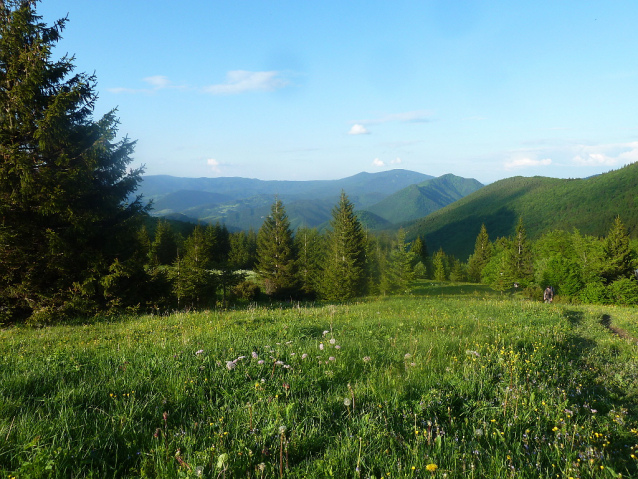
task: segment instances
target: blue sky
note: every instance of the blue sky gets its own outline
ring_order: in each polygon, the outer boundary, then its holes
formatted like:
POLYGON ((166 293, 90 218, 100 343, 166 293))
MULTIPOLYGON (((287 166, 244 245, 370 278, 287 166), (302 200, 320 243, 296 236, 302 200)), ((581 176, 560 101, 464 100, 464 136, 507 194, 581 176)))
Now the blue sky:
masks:
POLYGON ((146 173, 191 177, 238 176, 272 180, 338 179, 364 171, 371 172, 402 168, 437 176, 450 173, 487 183, 513 176, 585 177, 638 161, 638 2, 632 1, 383 1, 283 1, 45 0, 36 7, 47 23, 68 14, 69 22, 55 54, 74 53, 78 71, 96 72, 99 96, 96 116, 117 106, 121 133, 138 141, 132 166, 146 164, 146 173))

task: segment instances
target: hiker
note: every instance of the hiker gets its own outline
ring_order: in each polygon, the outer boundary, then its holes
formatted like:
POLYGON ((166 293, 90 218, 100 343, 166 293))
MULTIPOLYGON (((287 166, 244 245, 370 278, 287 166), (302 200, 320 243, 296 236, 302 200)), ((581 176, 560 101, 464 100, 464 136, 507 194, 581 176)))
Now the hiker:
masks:
POLYGON ((553 301, 554 293, 553 287, 549 286, 548 285, 544 292, 543 298, 545 303, 550 303, 553 301))

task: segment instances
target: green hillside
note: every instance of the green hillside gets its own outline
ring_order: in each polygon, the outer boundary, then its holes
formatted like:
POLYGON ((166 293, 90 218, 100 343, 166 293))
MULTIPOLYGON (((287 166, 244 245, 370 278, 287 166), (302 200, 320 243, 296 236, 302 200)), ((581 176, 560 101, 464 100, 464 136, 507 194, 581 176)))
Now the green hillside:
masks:
POLYGON ((408 229, 410 238, 420 235, 425 239, 431 252, 442 246, 446 252, 464 259, 473 251, 476 236, 484 222, 491 239, 512 234, 518 220, 522 216, 528 235, 531 239, 539 237, 543 232, 554 229, 572 230, 577 227, 583 234, 598 236, 606 234, 615 217, 620 216, 632 237, 638 237, 638 164, 632 164, 617 170, 585 179, 558 179, 542 177, 514 177, 493 183, 421 219, 402 225, 408 229))
POLYGON ((483 187, 481 183, 474 179, 468 179, 449 174, 440 177, 427 180, 419 184, 411 185, 387 197, 375 205, 367 208, 368 211, 392 223, 398 223, 417 219, 428 215, 446 206, 483 187))

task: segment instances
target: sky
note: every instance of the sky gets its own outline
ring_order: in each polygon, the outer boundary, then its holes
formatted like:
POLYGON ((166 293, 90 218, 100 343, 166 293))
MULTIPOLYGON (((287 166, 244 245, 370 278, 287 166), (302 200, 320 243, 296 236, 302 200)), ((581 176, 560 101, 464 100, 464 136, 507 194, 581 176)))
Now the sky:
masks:
POLYGON ((589 177, 638 160, 638 2, 632 1, 416 1, 193 0, 186 2, 159 0, 43 0, 36 8, 47 24, 68 15, 68 22, 53 55, 73 54, 78 72, 96 73, 99 98, 95 112, 96 118, 116 107, 120 121, 119 134, 137 141, 132 167, 143 164, 147 175, 164 174, 185 177, 237 176, 270 180, 339 179, 362 172, 377 172, 400 168, 437 176, 449 173, 487 183, 514 176, 589 177))

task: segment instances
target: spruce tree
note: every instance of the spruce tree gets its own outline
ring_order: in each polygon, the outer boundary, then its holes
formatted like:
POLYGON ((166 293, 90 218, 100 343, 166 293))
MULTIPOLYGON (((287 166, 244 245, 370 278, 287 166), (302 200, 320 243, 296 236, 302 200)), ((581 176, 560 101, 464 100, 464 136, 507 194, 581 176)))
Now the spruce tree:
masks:
POLYGON ((636 266, 635 261, 635 254, 631 248, 630 243, 630 239, 625 227, 619 217, 616 217, 612 226, 608 234, 603 243, 603 251, 604 259, 601 270, 601 276, 609 283, 621 278, 627 278, 632 277, 636 266))
POLYGON ((277 198, 271 207, 271 214, 267 216, 258 233, 257 242, 257 263, 256 267, 258 274, 264 282, 267 295, 283 298, 297 293, 296 256, 290 224, 282 202, 277 198))
POLYGON ((141 180, 142 168, 127 171, 135 143, 126 138, 116 141, 118 121, 113 110, 96 121, 92 116, 97 97, 94 76, 74 72, 73 58, 66 56, 54 61, 52 51, 60 37, 67 19, 58 20, 51 27, 43 23, 35 10, 36 2, 31 0, 3 0, 0 7, 0 315, 14 319, 31 316, 33 321, 45 321, 71 314, 90 314, 113 305, 125 306, 139 302, 135 288, 121 292, 124 296, 115 300, 104 292, 118 290, 116 282, 144 272, 136 257, 136 232, 140 225, 138 220, 145 209, 140 198, 128 202, 141 180))
POLYGON ((215 303, 216 279, 212 269, 212 252, 203 229, 199 224, 193 232, 184 242, 184 251, 182 256, 177 258, 171 272, 174 285, 174 292, 178 300, 178 306, 197 308, 208 306, 215 303))
POLYGON ((315 228, 302 227, 297 230, 294 239, 294 244, 298 255, 297 264, 297 269, 300 289, 304 296, 309 297, 314 297, 319 289, 321 265, 323 257, 323 250, 324 242, 322 237, 315 228))
POLYGON ((395 241, 393 241, 392 248, 382 276, 382 284, 381 288, 384 293, 406 292, 409 284, 415 277, 412 266, 415 253, 409 248, 410 244, 405 241, 406 234, 404 229, 400 228, 395 241))
POLYGON ((322 286, 322 296, 331 300, 345 300, 365 294, 367 279, 365 234, 359 221, 354 211, 354 206, 342 190, 339 202, 332 211, 331 230, 328 235, 325 263, 322 286))
POLYGON ((157 225, 155 232, 154 240, 151 245, 149 254, 150 258, 150 262, 152 266, 169 265, 173 264, 178 255, 178 250, 177 237, 168 221, 164 220, 160 220, 157 225))
POLYGON ((474 252, 470 257, 468 263, 468 272, 469 280, 476 283, 481 283, 481 274, 483 269, 490 261, 492 253, 492 246, 489 240, 489 237, 484 223, 482 225, 480 231, 476 239, 474 252))
POLYGON ((524 287, 528 285, 533 279, 533 259, 531 245, 527 239, 526 232, 521 216, 517 225, 514 236, 511 240, 510 247, 506 254, 507 260, 507 272, 506 277, 511 278, 512 282, 511 288, 515 282, 524 287))

